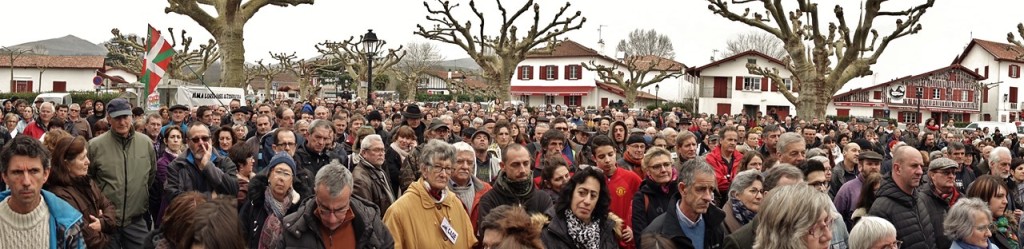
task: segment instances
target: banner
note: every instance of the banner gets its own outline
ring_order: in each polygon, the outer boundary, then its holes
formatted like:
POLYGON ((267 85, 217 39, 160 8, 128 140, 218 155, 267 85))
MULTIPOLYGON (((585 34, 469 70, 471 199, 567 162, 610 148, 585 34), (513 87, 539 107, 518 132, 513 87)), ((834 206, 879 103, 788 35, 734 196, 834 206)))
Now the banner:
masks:
POLYGON ((148 96, 145 103, 146 103, 147 109, 149 111, 156 111, 160 109, 160 96, 159 92, 154 91, 148 96))
POLYGON ((174 99, 176 104, 185 105, 191 107, 207 105, 225 106, 229 104, 232 99, 244 100, 244 89, 240 88, 220 87, 197 87, 177 87, 176 95, 174 99))

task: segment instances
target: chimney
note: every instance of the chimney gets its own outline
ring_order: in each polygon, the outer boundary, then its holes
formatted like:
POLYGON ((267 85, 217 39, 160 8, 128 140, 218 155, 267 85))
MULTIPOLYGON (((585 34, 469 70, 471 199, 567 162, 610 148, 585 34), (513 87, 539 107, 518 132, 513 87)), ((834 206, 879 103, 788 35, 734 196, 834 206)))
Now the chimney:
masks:
POLYGON ((621 61, 622 60, 624 60, 626 55, 625 51, 616 51, 615 58, 621 61))

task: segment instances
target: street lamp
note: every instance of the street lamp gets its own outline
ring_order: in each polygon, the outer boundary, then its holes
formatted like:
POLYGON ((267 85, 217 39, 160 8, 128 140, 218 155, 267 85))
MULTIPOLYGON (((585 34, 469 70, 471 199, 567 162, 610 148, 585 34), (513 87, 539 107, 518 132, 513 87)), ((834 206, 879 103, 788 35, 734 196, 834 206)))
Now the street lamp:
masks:
POLYGON ((921 100, 923 93, 924 88, 920 87, 916 92, 917 104, 917 113, 914 115, 920 116, 920 117, 916 117, 915 121, 919 124, 921 123, 920 118, 921 117, 923 117, 923 116, 920 109, 921 109, 921 100))
POLYGON ((365 52, 367 56, 367 102, 368 105, 373 105, 373 79, 372 75, 373 65, 374 56, 385 43, 383 40, 379 40, 374 32, 370 28, 367 33, 363 36, 362 43, 365 52))
POLYGON ((656 107, 659 108, 660 108, 660 96, 659 98, 660 85, 658 84, 655 85, 656 99, 656 107))

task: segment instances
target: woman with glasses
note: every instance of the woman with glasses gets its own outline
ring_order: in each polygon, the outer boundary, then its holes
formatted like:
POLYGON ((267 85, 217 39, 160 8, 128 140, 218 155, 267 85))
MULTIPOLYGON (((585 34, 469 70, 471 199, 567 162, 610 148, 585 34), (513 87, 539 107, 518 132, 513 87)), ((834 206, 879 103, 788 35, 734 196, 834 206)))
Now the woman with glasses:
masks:
POLYGON ((852 230, 849 237, 849 249, 897 249, 902 245, 902 241, 896 240, 897 231, 894 225, 885 219, 873 216, 862 217, 860 222, 855 225, 852 230))
POLYGON ((1000 248, 989 239, 993 234, 993 214, 987 204, 983 200, 976 198, 963 198, 953 205, 947 213, 943 225, 944 235, 954 242, 950 249, 993 249, 1000 248))
POLYGON ((739 172, 733 180, 728 193, 728 201, 724 204, 723 209, 726 215, 725 221, 727 232, 731 234, 751 221, 756 216, 759 211, 765 192, 763 185, 763 178, 760 171, 753 170, 739 172))
POLYGON ((290 156, 282 152, 275 155, 270 162, 270 166, 251 179, 249 185, 248 200, 241 208, 239 214, 242 220, 245 236, 248 242, 248 248, 279 248, 283 237, 282 232, 285 226, 283 220, 285 216, 294 212, 298 209, 299 205, 296 205, 302 198, 310 196, 310 192, 305 190, 298 190, 294 188, 303 186, 295 175, 297 166, 290 156))
POLYGON ((3 124, 4 132, 7 133, 12 138, 18 135, 17 126, 18 123, 20 119, 19 118, 16 114, 12 113, 9 113, 4 116, 4 126, 3 124))
MULTIPOLYGON (((644 156, 642 162, 642 166, 647 175, 643 180, 639 189, 632 197, 632 207, 631 226, 633 231, 642 231, 658 216, 667 211, 672 211, 676 203, 672 198, 679 196, 676 184, 677 172, 673 167, 671 155, 669 151, 660 147, 652 147, 644 156)), ((638 247, 641 245, 641 240, 635 242, 638 247)))
POLYGON ((385 225, 393 236, 395 248, 469 248, 477 242, 469 215, 462 203, 454 192, 447 189, 451 176, 454 171, 456 158, 456 149, 451 145, 438 140, 430 140, 419 148, 417 157, 418 167, 422 176, 416 181, 411 183, 405 193, 388 208, 383 219, 385 225))
POLYGON ((765 199, 757 216, 759 221, 755 231, 756 236, 753 248, 760 249, 793 248, 822 249, 829 248, 832 237, 832 226, 834 219, 837 214, 832 211, 832 203, 826 193, 808 185, 800 184, 794 184, 773 189, 765 199))
POLYGON ((1008 192, 1004 180, 999 177, 991 175, 986 175, 978 178, 971 184, 966 193, 966 198, 977 198, 987 203, 988 210, 991 214, 987 222, 992 223, 988 227, 992 236, 991 243, 1000 248, 1018 249, 1020 246, 1017 233, 1018 229, 1018 221, 1013 215, 1012 210, 1007 210, 1008 202, 1008 192))

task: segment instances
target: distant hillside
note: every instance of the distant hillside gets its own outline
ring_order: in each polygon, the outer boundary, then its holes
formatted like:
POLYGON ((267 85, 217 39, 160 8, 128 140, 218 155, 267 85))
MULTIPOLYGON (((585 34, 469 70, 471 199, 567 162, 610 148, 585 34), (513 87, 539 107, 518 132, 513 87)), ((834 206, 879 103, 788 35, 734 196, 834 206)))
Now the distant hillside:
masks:
POLYGON ((17 49, 31 49, 33 53, 46 55, 69 56, 81 56, 85 55, 92 56, 106 56, 107 50, 102 46, 77 37, 72 35, 62 37, 24 43, 12 46, 10 47, 17 49))
POLYGON ((480 66, 471 58, 464 58, 460 59, 448 60, 439 62, 438 67, 452 68, 453 69, 460 68, 464 70, 475 71, 480 70, 480 66))

